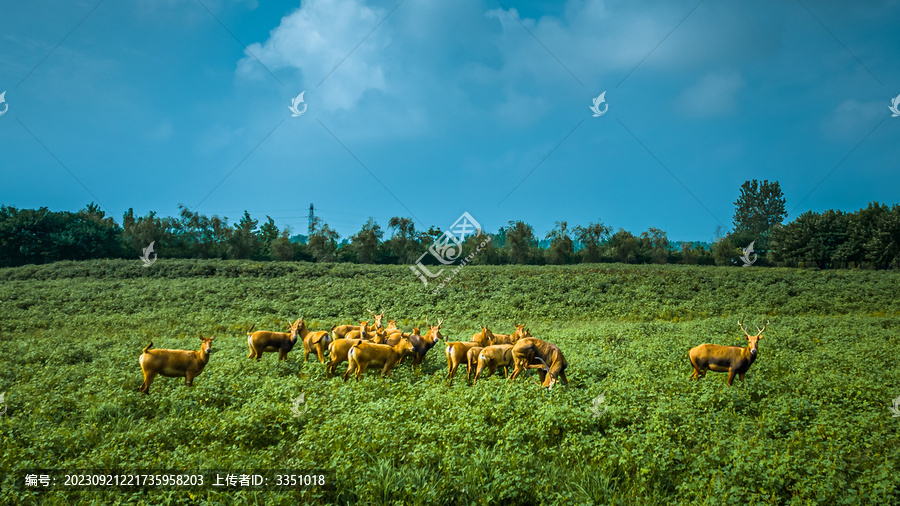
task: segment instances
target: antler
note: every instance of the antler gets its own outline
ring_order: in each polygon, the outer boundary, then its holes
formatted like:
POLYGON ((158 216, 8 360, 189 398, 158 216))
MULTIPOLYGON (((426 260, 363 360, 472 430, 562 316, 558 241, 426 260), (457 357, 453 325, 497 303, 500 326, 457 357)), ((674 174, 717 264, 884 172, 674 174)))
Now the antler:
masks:
POLYGON ((757 328, 758 332, 757 336, 760 336, 769 324, 769 320, 767 320, 766 323, 762 329, 759 329, 759 327, 755 325, 753 325, 757 328))
POLYGON ((750 336, 748 332, 747 332, 742 324, 743 316, 742 314, 741 317, 738 321, 738 324, 741 329, 745 334, 748 338, 750 336))
POLYGON ((372 310, 368 309, 365 310, 373 317, 375 317, 376 316, 374 312, 372 310))
POLYGON ((440 318, 436 326, 439 327, 441 327, 442 323, 444 320, 444 318, 440 318))

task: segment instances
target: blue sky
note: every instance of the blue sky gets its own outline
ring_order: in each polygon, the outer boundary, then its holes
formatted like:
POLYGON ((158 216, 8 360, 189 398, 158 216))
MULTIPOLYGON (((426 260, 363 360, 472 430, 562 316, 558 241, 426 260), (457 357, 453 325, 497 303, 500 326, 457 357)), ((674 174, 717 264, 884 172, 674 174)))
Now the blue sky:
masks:
POLYGON ((887 110, 900 91, 900 3, 817 1, 533 1, 320 0, 279 2, 213 0, 37 1, 3 3, 3 31, 0 37, 0 87, 9 109, 0 119, 0 202, 18 207, 74 211, 95 200, 119 221, 126 208, 175 216, 178 204, 236 221, 244 210, 305 234, 308 204, 345 238, 372 216, 384 227, 391 216, 414 216, 419 227, 450 225, 466 210, 491 232, 516 218, 531 223, 542 237, 558 219, 581 225, 597 220, 638 233, 652 226, 666 230, 671 240, 710 240, 719 224, 729 228, 740 183, 751 178, 781 181, 791 219, 806 210, 859 209, 871 201, 898 203, 900 119, 887 110), (603 90, 609 109, 595 118, 588 107, 603 90), (303 90, 307 111, 291 118, 290 101, 303 90))

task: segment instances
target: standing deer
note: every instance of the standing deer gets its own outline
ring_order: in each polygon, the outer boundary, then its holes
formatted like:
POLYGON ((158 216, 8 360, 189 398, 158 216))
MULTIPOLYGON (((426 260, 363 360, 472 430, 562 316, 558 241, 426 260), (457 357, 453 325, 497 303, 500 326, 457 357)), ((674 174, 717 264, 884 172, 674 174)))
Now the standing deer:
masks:
POLYGON ((144 378, 140 391, 144 394, 149 394, 150 386, 157 375, 168 377, 185 377, 185 385, 192 387, 193 379, 203 371, 210 358, 212 337, 200 337, 201 341, 200 351, 161 349, 149 349, 153 346, 152 342, 144 348, 139 360, 144 378))
POLYGON ((565 372, 567 362, 558 347, 546 341, 532 337, 526 337, 518 340, 512 349, 512 353, 514 364, 514 372, 509 376, 509 381, 515 380, 526 368, 538 369, 541 387, 551 387, 558 381, 568 384, 565 372))
POLYGON ((694 370, 691 379, 697 379, 705 377, 706 371, 711 370, 715 372, 729 372, 727 383, 731 387, 736 374, 743 383, 746 372, 758 357, 758 341, 763 338, 762 334, 769 323, 768 319, 762 330, 757 326, 758 334, 754 336, 750 335, 742 325, 743 315, 737 322, 749 343, 746 348, 737 346, 727 346, 712 344, 704 344, 696 346, 689 351, 689 358, 694 370))
POLYGON ((248 344, 250 351, 248 358, 255 358, 259 360, 264 352, 278 352, 280 361, 286 359, 288 353, 292 350, 298 339, 302 320, 298 318, 290 327, 290 333, 263 331, 247 332, 248 340, 248 344))
POLYGON ((308 331, 303 319, 299 319, 298 337, 303 341, 304 355, 304 362, 306 362, 310 353, 315 353, 320 363, 325 363, 325 354, 331 341, 331 337, 328 331, 308 331))
POLYGON ((419 335, 419 328, 414 328, 412 334, 408 337, 415 351, 413 362, 411 367, 413 368, 422 364, 428 351, 434 347, 438 340, 443 338, 440 329, 443 321, 442 317, 435 326, 431 326, 425 336, 419 335))
POLYGON ((477 332, 471 336, 471 342, 477 342, 479 347, 486 347, 495 344, 495 335, 488 329, 486 325, 481 325, 481 331, 477 332))
MULTIPOLYGON (((339 339, 347 337, 347 334, 354 330, 356 331, 360 330, 360 327, 356 325, 337 325, 332 328, 332 333, 333 339, 339 339)), ((370 310, 366 309, 374 319, 374 328, 382 328, 382 321, 385 313, 383 309, 381 314, 377 315, 370 310)))
POLYGON ((529 331, 525 328, 524 324, 517 324, 514 333, 510 335, 502 334, 492 334, 493 338, 493 342, 490 344, 515 344, 519 339, 532 336, 529 331))
POLYGON ((513 344, 501 344, 487 347, 482 350, 478 356, 476 373, 474 379, 473 386, 487 369, 487 376, 493 375, 496 371, 498 367, 504 367, 505 372, 505 376, 508 376, 508 368, 514 365, 512 353, 513 344))

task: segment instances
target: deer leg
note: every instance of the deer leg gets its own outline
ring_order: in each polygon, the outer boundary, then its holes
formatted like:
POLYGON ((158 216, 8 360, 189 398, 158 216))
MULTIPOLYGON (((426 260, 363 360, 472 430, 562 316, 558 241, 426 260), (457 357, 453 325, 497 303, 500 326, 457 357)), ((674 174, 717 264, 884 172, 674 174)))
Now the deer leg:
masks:
POLYGON ((736 374, 736 372, 733 368, 729 371, 729 375, 727 380, 727 384, 728 386, 732 386, 734 378, 736 374))
POLYGON ((343 381, 346 382, 349 376, 349 375, 353 372, 354 368, 352 361, 348 364, 348 368, 347 370, 343 376, 343 381))
POLYGON ((740 372, 739 377, 740 380, 743 384, 744 380, 745 373, 741 373, 740 372))
POLYGON ((185 376, 185 383, 188 387, 192 387, 193 386, 192 383, 194 377, 188 372, 185 376))
POLYGON ((368 363, 364 363, 362 364, 358 364, 357 368, 356 369, 356 374, 355 376, 357 381, 360 381, 362 375, 365 371, 368 365, 368 363))
POLYGON ((142 385, 141 390, 142 394, 149 394, 149 388, 157 374, 158 373, 152 372, 145 372, 144 377, 144 381, 142 385))

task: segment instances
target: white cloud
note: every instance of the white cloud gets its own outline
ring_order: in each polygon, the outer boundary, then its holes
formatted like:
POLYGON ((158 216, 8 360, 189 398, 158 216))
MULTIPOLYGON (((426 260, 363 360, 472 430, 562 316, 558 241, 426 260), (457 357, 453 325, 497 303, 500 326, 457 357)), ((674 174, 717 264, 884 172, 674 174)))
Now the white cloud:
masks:
POLYGON ((260 62, 273 72, 283 69, 299 70, 311 104, 318 102, 317 107, 326 110, 353 109, 367 90, 386 90, 385 65, 378 56, 390 41, 390 27, 384 24, 378 27, 364 42, 360 43, 384 17, 385 13, 378 9, 369 7, 359 0, 310 0, 282 19, 278 27, 272 30, 267 41, 249 45, 244 57, 238 63, 238 75, 265 78, 266 70, 260 67, 260 62), (329 76, 318 89, 312 90, 325 76, 329 76))
POLYGON ((676 106, 685 115, 695 117, 707 117, 728 115, 737 112, 738 93, 744 86, 744 81, 740 73, 736 71, 716 72, 707 73, 691 86, 683 91, 677 99, 676 106))
POLYGON ((824 134, 827 138, 833 140, 858 142, 877 124, 880 117, 891 115, 887 107, 890 103, 890 100, 862 102, 854 99, 848 99, 837 105, 832 113, 822 121, 821 127, 824 134))

